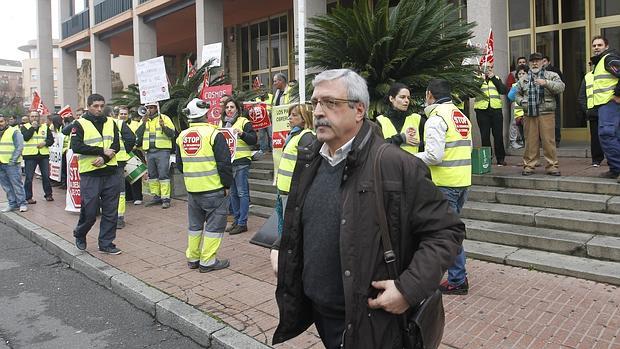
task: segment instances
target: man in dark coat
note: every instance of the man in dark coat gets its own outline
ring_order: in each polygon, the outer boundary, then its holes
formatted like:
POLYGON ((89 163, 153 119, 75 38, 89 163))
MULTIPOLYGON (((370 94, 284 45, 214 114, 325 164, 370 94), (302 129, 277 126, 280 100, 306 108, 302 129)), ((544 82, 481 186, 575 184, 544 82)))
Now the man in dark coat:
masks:
POLYGON ((274 344, 296 337, 314 323, 325 346, 332 348, 403 348, 402 333, 399 324, 400 315, 409 311, 437 289, 443 274, 453 261, 464 235, 464 225, 450 209, 442 194, 431 182, 428 168, 419 160, 393 146, 388 146, 381 159, 382 186, 384 192, 385 212, 394 249, 399 277, 395 280, 390 279, 379 232, 373 166, 377 149, 384 141, 378 128, 366 119, 369 97, 365 80, 350 69, 324 71, 314 79, 312 100, 317 141, 307 148, 300 148, 285 213, 285 223, 281 240, 275 243, 271 261, 278 278, 276 296, 281 320, 272 340, 274 344))

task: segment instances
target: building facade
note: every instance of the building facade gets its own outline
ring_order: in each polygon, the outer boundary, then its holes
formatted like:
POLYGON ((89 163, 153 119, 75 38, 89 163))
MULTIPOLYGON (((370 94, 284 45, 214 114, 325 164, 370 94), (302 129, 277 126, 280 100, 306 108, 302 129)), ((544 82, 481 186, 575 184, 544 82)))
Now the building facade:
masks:
MULTIPOLYGON (((296 78, 295 60, 297 0, 60 0, 60 77, 62 87, 59 93, 63 104, 75 104, 77 99, 75 70, 78 52, 89 52, 92 59, 92 89, 106 97, 111 97, 112 84, 109 75, 113 57, 133 57, 133 63, 164 55, 170 81, 174 81, 178 72, 184 73, 186 57, 199 58, 204 44, 223 42, 222 65, 236 86, 250 87, 256 76, 270 88, 273 74, 283 71, 291 80, 296 78)), ((478 24, 474 31, 474 44, 483 45, 492 27, 495 38, 495 70, 504 80, 518 56, 537 51, 550 56, 553 64, 565 72, 566 89, 562 101, 562 122, 564 139, 587 140, 586 122, 573 104, 590 54, 590 37, 602 33, 610 38, 613 46, 619 47, 620 0, 449 0, 461 7, 460 16, 478 24)), ((307 17, 323 14, 339 4, 347 7, 353 0, 305 0, 305 12, 307 17)))
POLYGON ((23 88, 22 67, 19 61, 0 59, 0 100, 4 106, 9 103, 22 103, 23 97, 23 88))
MULTIPOLYGON (((31 105, 33 94, 36 90, 40 95, 41 91, 40 60, 37 45, 37 40, 30 40, 27 44, 19 47, 19 50, 28 53, 28 58, 22 60, 23 84, 23 98, 24 104, 27 108, 31 105)), ((60 106, 61 100, 59 94, 60 85, 58 77, 60 70, 59 54, 58 41, 54 40, 53 44, 52 55, 53 81, 53 95, 54 105, 46 105, 51 111, 60 106)))

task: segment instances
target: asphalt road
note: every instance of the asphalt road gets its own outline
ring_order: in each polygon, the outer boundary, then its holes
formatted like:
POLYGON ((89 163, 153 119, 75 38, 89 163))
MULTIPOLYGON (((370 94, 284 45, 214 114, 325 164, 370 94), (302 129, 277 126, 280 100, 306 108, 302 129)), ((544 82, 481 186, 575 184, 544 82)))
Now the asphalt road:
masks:
POLYGON ((60 348, 64 349, 143 348, 189 348, 189 349, 202 347, 174 330, 158 323, 148 314, 134 307, 123 299, 71 269, 57 258, 51 255, 7 226, 0 224, 0 349, 12 348, 47 349, 60 348))

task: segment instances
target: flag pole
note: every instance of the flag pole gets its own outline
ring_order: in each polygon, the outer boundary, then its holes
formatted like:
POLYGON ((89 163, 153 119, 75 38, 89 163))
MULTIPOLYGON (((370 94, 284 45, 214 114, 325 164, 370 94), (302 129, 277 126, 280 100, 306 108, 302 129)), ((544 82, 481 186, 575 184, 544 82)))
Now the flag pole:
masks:
POLYGON ((299 45, 298 47, 299 61, 298 83, 299 99, 299 103, 304 103, 306 99, 305 82, 305 18, 305 0, 298 0, 298 11, 297 15, 298 21, 299 45))

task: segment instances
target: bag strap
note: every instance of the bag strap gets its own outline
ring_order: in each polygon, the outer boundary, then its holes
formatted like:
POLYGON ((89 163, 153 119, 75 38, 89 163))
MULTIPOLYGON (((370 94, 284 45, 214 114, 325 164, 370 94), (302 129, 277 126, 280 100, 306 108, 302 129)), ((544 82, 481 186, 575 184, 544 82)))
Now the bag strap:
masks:
POLYGON ((381 236, 381 240, 384 252, 384 260, 388 267, 388 273, 391 279, 395 280, 398 276, 398 272, 396 268, 396 255, 392 247, 389 231, 387 219, 385 214, 384 197, 382 182, 381 164, 380 164, 382 155, 389 145, 389 143, 383 143, 378 149, 375 158, 373 171, 374 173, 377 208, 377 215, 381 236))

